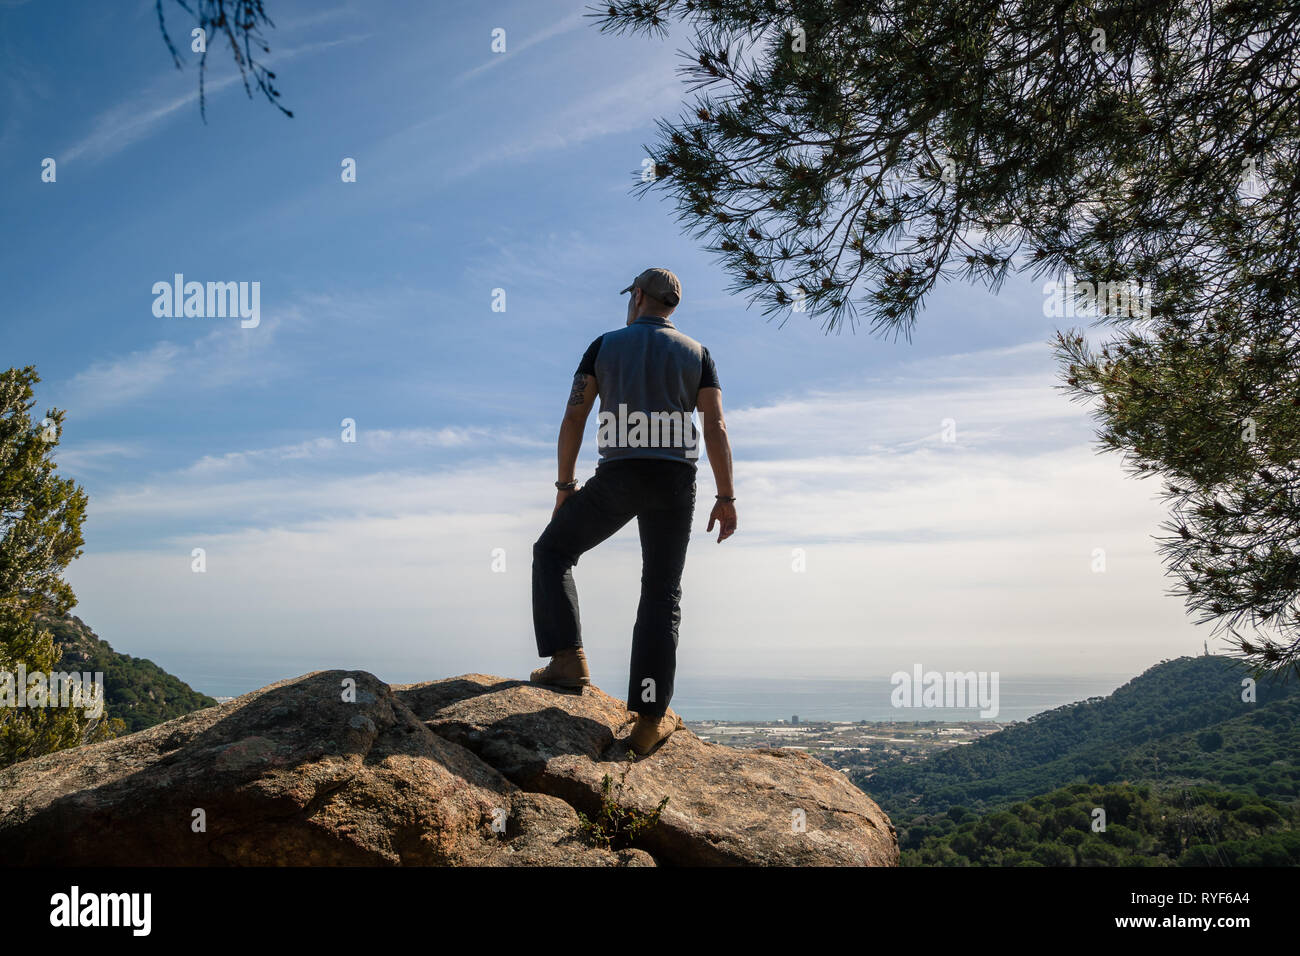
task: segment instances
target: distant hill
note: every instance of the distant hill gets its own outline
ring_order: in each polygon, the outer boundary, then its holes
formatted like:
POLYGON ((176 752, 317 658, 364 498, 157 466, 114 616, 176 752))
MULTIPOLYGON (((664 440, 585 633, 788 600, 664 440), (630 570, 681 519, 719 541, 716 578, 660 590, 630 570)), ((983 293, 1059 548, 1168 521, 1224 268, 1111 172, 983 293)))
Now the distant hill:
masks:
POLYGON ((850 771, 850 777, 888 812, 899 829, 905 865, 1275 865, 1300 861, 1300 682, 1261 681, 1253 703, 1241 701, 1245 671, 1234 659, 1207 655, 1161 662, 1105 698, 1094 698, 1048 711, 970 744, 909 763, 896 761, 868 771, 850 771), (1107 831, 1094 832, 1091 814, 1099 807, 1106 809, 1107 831))
POLYGON ((66 671, 103 672, 107 716, 121 719, 126 725, 126 732, 134 732, 199 709, 215 705, 217 701, 195 690, 151 661, 117 652, 77 617, 70 615, 62 618, 42 616, 38 623, 52 632, 56 644, 63 653, 58 667, 66 671))
POLYGON ((1292 799, 1300 790, 1300 723, 1300 683, 1259 682, 1254 703, 1242 703, 1242 680, 1247 674, 1235 660, 1215 655, 1163 661, 1105 698, 1093 698, 1045 712, 967 746, 958 747, 912 763, 895 762, 852 774, 853 780, 891 813, 945 811, 953 805, 982 809, 1032 797, 1075 782, 1103 784, 1128 780, 1171 780, 1250 788, 1250 792, 1292 799))
POLYGON ((1292 866, 1300 864, 1300 814, 1295 805, 1208 788, 1164 788, 1127 784, 1075 784, 979 816, 956 806, 944 814, 917 817, 901 833, 902 863, 909 866, 1292 866))

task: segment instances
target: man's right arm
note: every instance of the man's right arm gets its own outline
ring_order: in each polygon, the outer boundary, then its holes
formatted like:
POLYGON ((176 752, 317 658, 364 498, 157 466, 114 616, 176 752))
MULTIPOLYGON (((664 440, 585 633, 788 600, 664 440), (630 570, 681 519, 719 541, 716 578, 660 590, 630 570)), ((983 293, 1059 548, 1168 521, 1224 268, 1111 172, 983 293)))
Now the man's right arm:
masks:
MULTIPOLYGON (((699 390, 697 398, 697 408, 700 418, 707 456, 713 472, 718 495, 734 499, 732 456, 722 408, 720 388, 706 387, 699 390)), ((717 500, 712 510, 706 531, 711 532, 715 521, 719 523, 719 542, 731 536, 736 531, 737 519, 734 502, 717 500)))

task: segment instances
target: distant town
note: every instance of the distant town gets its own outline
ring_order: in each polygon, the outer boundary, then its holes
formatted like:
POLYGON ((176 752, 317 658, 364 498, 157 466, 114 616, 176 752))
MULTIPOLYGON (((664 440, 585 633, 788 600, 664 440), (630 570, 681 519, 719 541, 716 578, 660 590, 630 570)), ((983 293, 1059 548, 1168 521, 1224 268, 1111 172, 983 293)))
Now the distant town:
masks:
MULTIPOLYGON (((947 749, 972 743, 1011 724, 983 720, 964 722, 922 721, 805 721, 793 714, 788 720, 766 721, 685 721, 685 726, 703 740, 736 748, 759 749, 783 748, 806 751, 830 767, 846 772, 850 769, 870 770, 888 759, 907 763, 947 749)), ((230 702, 234 697, 218 696, 218 703, 230 702)))
POLYGON ((868 770, 888 759, 910 762, 953 747, 966 745, 1004 728, 1009 724, 981 720, 966 722, 914 721, 875 722, 871 721, 803 721, 795 714, 790 719, 772 722, 686 721, 686 727, 703 740, 732 747, 756 749, 782 748, 806 751, 831 767, 847 772, 850 768, 868 770))

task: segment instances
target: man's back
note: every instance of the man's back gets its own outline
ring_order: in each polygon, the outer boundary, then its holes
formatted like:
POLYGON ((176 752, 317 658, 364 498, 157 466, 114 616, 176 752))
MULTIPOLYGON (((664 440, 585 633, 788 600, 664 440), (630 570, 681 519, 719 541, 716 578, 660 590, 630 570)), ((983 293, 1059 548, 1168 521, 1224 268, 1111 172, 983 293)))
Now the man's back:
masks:
POLYGON ((623 458, 666 458, 695 464, 700 449, 692 418, 700 388, 719 387, 715 365, 706 348, 662 317, 645 314, 623 328, 603 334, 590 344, 579 365, 578 373, 595 377, 601 404, 599 445, 602 462, 623 458))

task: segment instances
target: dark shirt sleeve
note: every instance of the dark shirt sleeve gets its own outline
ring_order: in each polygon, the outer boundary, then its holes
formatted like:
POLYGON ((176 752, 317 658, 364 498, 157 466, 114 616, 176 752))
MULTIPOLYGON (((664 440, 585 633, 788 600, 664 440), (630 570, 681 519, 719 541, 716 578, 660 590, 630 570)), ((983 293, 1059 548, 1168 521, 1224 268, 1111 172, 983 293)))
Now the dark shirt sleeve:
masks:
POLYGON ((582 357, 576 373, 577 374, 595 375, 595 365, 596 357, 599 351, 603 337, 603 334, 592 342, 582 357))
POLYGON ((699 388, 720 388, 720 384, 718 378, 715 364, 707 349, 703 347, 702 366, 702 372, 699 384, 699 388))

